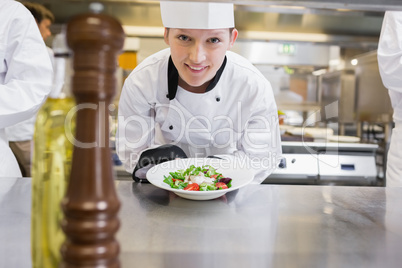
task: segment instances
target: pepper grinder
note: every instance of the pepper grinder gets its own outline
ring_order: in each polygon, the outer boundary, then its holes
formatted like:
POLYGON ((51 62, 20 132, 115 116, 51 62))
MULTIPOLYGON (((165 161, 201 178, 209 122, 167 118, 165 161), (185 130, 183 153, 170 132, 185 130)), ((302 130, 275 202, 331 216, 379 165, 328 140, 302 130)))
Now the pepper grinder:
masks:
POLYGON ((67 43, 73 53, 73 64, 74 74, 72 80, 72 91, 76 101, 76 134, 74 138, 74 148, 70 179, 65 196, 61 202, 64 218, 60 224, 67 238, 61 247, 62 262, 60 267, 67 268, 77 267, 96 268, 113 268, 120 267, 119 258, 119 244, 114 237, 119 228, 120 222, 117 216, 120 206, 115 187, 111 153, 109 147, 109 117, 108 108, 115 93, 115 73, 117 65, 117 57, 123 47, 124 39, 124 32, 119 22, 111 17, 100 13, 97 5, 91 9, 99 11, 75 16, 67 23, 67 43))

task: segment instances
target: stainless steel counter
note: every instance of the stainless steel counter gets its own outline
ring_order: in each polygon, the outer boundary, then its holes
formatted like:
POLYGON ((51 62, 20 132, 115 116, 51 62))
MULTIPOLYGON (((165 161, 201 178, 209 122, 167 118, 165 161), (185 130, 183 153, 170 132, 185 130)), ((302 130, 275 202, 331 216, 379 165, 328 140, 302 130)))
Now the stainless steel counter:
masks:
MULTIPOLYGON (((244 188, 227 194, 219 199, 208 201, 196 201, 186 200, 164 190, 159 189, 149 184, 139 184, 128 181, 115 181, 122 206, 120 211, 121 227, 117 236, 121 246, 120 260, 123 268, 148 267, 284 267, 399 267, 402 262, 402 188, 322 186, 258 185, 250 185, 244 188)), ((30 266, 30 178, 7 179, 1 178, 0 183, 0 267, 25 268, 30 266)))

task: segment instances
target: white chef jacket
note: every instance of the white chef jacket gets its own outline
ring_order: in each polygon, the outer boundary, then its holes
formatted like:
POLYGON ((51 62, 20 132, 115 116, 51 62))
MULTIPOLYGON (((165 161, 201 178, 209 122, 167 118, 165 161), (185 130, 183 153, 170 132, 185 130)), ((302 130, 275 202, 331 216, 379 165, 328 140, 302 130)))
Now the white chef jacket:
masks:
POLYGON ((388 186, 402 186, 402 166, 401 162, 402 156, 402 12, 396 12, 386 11, 384 18, 377 52, 380 73, 384 86, 389 90, 390 100, 394 110, 393 119, 395 123, 395 127, 392 131, 390 146, 387 161, 386 184, 388 186))
MULTIPOLYGON (((28 141, 33 139, 34 130, 36 121, 37 114, 35 113, 32 117, 28 119, 6 128, 6 134, 9 141, 14 141, 12 142, 21 141, 28 141)), ((52 49, 48 47, 46 47, 49 56, 52 64, 52 68, 53 70, 54 60, 54 54, 52 49)))
POLYGON ((222 71, 219 79, 215 79, 216 85, 210 90, 202 94, 192 93, 178 86, 175 97, 169 96, 168 81, 168 71, 170 52, 169 47, 147 58, 137 66, 125 81, 119 102, 118 127, 116 138, 117 152, 127 171, 132 173, 141 153, 146 149, 158 147, 163 144, 174 144, 181 148, 188 157, 205 157, 214 155, 235 160, 240 164, 250 166, 255 172, 254 183, 261 183, 275 168, 281 155, 280 134, 277 113, 277 109, 271 85, 255 67, 244 58, 232 52, 228 51, 226 55, 226 62, 222 71))
POLYGON ((2 0, 0 3, 0 113, 0 177, 5 177, 22 176, 14 156, 8 146, 8 141, 5 134, 5 128, 32 117, 37 111, 46 98, 51 89, 53 73, 51 64, 45 44, 41 36, 37 25, 32 15, 21 3, 11 0, 2 0))

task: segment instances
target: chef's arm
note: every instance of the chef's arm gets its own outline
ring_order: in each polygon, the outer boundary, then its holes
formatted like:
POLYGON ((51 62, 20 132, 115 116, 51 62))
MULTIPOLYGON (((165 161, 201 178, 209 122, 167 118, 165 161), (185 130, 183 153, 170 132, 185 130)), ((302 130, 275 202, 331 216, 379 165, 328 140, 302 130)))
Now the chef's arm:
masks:
MULTIPOLYGON (((119 116, 119 120, 118 129, 116 135, 116 146, 119 157, 128 172, 132 174, 133 179, 138 182, 141 181, 146 181, 145 174, 152 166, 171 160, 178 158, 185 158, 187 157, 183 150, 177 146, 168 144, 160 145, 162 141, 159 143, 150 144, 154 135, 154 129, 150 123, 149 125, 145 122, 152 122, 153 118, 152 116, 140 116, 137 114, 131 118, 127 117, 119 116), (138 122, 140 121, 144 122, 141 124, 138 122)), ((124 110, 125 105, 122 105, 123 109, 124 110)))
POLYGON ((250 168, 255 171, 253 183, 258 184, 262 183, 273 171, 279 163, 282 154, 280 133, 277 108, 270 84, 265 80, 261 80, 259 86, 265 88, 252 105, 251 117, 244 119, 243 126, 240 133, 241 137, 237 145, 237 150, 229 154, 215 154, 214 156, 230 161, 241 167, 250 168))
POLYGON ((253 183, 262 183, 273 171, 277 166, 282 154, 280 133, 277 108, 272 91, 269 84, 267 84, 267 88, 263 91, 264 95, 258 100, 260 100, 253 108, 252 115, 246 123, 243 131, 239 148, 238 156, 248 160, 250 165, 255 172, 255 175, 253 183))
POLYGON ((154 146, 159 146, 160 144, 152 145, 152 138, 155 134, 154 123, 152 115, 151 107, 137 89, 135 83, 131 81, 129 76, 126 80, 119 100, 118 117, 118 125, 116 135, 116 151, 127 172, 132 173, 140 156, 143 151, 154 146))
POLYGON ((377 51, 379 67, 380 72, 384 86, 390 90, 396 91, 402 93, 402 12, 390 11, 386 11, 383 22, 377 51))
POLYGON ((131 99, 127 91, 123 91, 120 100, 119 106, 118 127, 116 135, 116 148, 120 159, 124 165, 127 172, 131 173, 134 180, 138 182, 141 181, 146 181, 145 174, 151 167, 162 162, 179 158, 187 158, 186 154, 177 146, 166 144, 162 140, 158 140, 155 136, 155 127, 152 107, 140 103, 147 103, 138 101, 139 94, 137 94, 137 100, 131 99), (136 102, 138 102, 134 105, 129 105, 136 102))
MULTIPOLYGON (((166 142, 161 134, 157 132, 161 131, 159 126, 155 121, 155 98, 153 95, 153 91, 148 89, 149 84, 143 84, 143 80, 137 76, 135 69, 125 81, 119 101, 118 122, 118 126, 116 136, 116 148, 119 158, 122 162, 127 172, 134 174, 135 180, 135 172, 144 173, 152 165, 157 164, 164 160, 166 157, 170 157, 169 152, 169 145, 165 145, 166 142)), ((174 158, 182 156, 179 154, 174 158)))
POLYGON ((37 27, 36 23, 31 14, 26 10, 30 14, 24 17, 19 16, 12 21, 8 27, 3 27, 8 31, 3 35, 6 39, 1 41, 8 43, 0 45, 0 57, 4 56, 4 62, 0 64, 0 80, 3 79, 0 83, 0 129, 10 126, 33 116, 39 109, 49 93, 52 85, 53 73, 51 62, 46 47, 37 27), (1 51, 2 47, 5 51, 1 51))
MULTIPOLYGON (((259 184, 263 182, 274 170, 279 164, 282 152, 280 142, 279 128, 275 124, 270 127, 258 130, 262 132, 255 132, 255 129, 248 129, 243 135, 239 149, 231 154, 219 154, 208 157, 214 157, 229 161, 230 163, 234 163, 236 166, 254 170, 254 178, 252 183, 259 184)), ((254 124, 251 121, 250 124, 254 124)))

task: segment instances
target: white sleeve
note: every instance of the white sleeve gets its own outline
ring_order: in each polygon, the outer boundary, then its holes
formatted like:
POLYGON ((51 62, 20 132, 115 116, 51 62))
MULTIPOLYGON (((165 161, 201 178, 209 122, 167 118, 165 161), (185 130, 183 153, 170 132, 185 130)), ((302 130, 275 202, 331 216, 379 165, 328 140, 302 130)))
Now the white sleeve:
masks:
POLYGON ((53 76, 53 72, 51 64, 45 44, 39 32, 38 26, 29 11, 19 3, 10 7, 1 6, 0 15, 2 22, 0 26, 0 40, 5 43, 0 43, 0 66, 0 129, 17 123, 33 116, 37 111, 45 100, 51 89, 53 76))
POLYGON ((390 90, 402 93, 402 12, 387 11, 385 14, 381 31, 378 48, 378 61, 381 78, 385 87, 390 90))
POLYGON ((277 107, 275 102, 273 92, 268 81, 263 87, 262 95, 259 102, 255 105, 252 117, 248 121, 247 127, 243 134, 241 144, 242 150, 249 158, 251 167, 256 171, 253 183, 262 183, 273 171, 276 167, 282 154, 281 142, 277 107))
POLYGON ((151 143, 154 139, 155 132, 153 111, 151 103, 150 105, 139 88, 138 81, 134 75, 130 75, 126 80, 123 87, 119 102, 118 113, 118 125, 116 135, 116 151, 126 170, 128 172, 132 173, 139 158, 142 152, 147 149, 152 147, 151 143))
POLYGON ((263 182, 273 171, 276 167, 282 154, 281 142, 278 117, 278 113, 272 89, 269 82, 261 78, 254 79, 250 85, 258 89, 257 93, 242 101, 252 102, 246 104, 250 109, 244 109, 245 113, 239 116, 247 121, 242 121, 241 136, 237 145, 237 150, 231 154, 216 154, 213 155, 228 160, 236 165, 250 169, 254 171, 254 178, 252 183, 259 184, 263 182))
POLYGON ((282 153, 281 141, 278 116, 278 112, 272 88, 269 82, 263 78, 253 79, 252 85, 258 88, 258 93, 255 97, 248 100, 253 102, 251 106, 252 108, 251 115, 242 115, 241 118, 247 118, 247 122, 242 130, 241 137, 237 146, 238 150, 231 154, 216 154, 215 156, 229 161, 241 167, 251 168, 254 172, 253 184, 260 184, 273 172, 279 163, 282 153))

